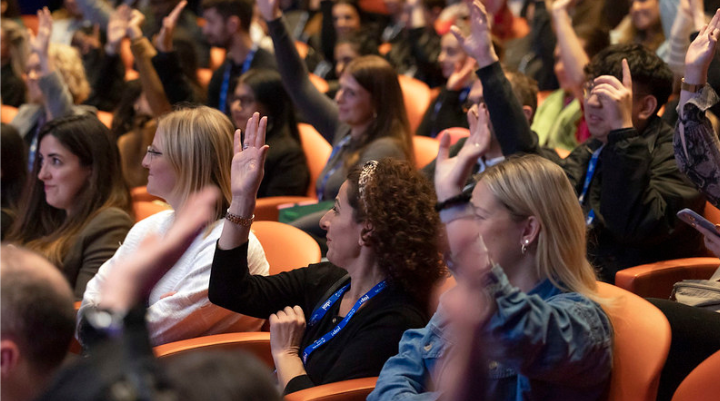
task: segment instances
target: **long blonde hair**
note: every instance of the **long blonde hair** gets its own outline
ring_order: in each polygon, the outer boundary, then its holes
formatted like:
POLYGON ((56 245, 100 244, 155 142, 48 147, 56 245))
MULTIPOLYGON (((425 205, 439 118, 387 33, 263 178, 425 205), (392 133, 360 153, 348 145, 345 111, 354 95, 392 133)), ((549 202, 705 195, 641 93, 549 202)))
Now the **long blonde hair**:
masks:
POLYGON ((554 163, 535 155, 527 155, 520 157, 513 157, 486 170, 480 177, 480 181, 484 183, 499 202, 509 211, 513 218, 519 220, 532 216, 538 220, 540 227, 537 244, 536 261, 539 276, 550 279, 553 284, 564 289, 582 294, 594 300, 599 300, 596 290, 596 275, 586 256, 586 228, 584 215, 571 184, 562 169, 554 163))
POLYGON ((91 89, 87 79, 86 74, 79 51, 76 48, 66 45, 54 43, 49 46, 48 55, 53 61, 57 69, 61 75, 67 87, 73 98, 74 104, 80 104, 90 96, 91 89))
POLYGON ((222 196, 218 199, 216 209, 216 219, 220 219, 229 205, 232 194, 230 184, 230 173, 233 154, 233 139, 234 127, 228 117, 216 109, 203 106, 183 109, 172 112, 159 119, 157 133, 162 133, 164 153, 177 175, 178 180, 173 191, 183 204, 190 194, 212 184, 220 189, 222 196))

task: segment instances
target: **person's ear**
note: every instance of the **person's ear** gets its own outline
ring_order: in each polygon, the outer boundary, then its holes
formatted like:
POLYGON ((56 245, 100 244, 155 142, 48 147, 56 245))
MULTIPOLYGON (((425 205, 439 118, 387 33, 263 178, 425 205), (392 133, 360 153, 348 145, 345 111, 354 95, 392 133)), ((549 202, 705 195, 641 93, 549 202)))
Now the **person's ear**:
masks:
POLYGON ((535 216, 531 216, 527 218, 523 230, 521 240, 521 247, 530 248, 536 243, 539 236, 540 230, 540 223, 535 216))
POLYGON ((646 95, 637 101, 638 102, 637 107, 638 111, 637 115, 637 119, 642 120, 646 120, 656 114, 656 109, 658 105, 657 99, 652 95, 646 95))
POLYGON ((17 345, 13 340, 5 339, 0 342, 0 375, 4 378, 8 377, 14 369, 18 364, 20 359, 20 351, 17 345))
POLYGON ((358 242, 360 246, 369 246, 369 239, 372 234, 373 228, 371 224, 366 222, 362 224, 362 226, 361 233, 359 238, 359 242, 358 242))
POLYGON ((528 123, 532 123, 534 113, 533 109, 529 106, 527 105, 523 105, 522 107, 523 113, 528 123))

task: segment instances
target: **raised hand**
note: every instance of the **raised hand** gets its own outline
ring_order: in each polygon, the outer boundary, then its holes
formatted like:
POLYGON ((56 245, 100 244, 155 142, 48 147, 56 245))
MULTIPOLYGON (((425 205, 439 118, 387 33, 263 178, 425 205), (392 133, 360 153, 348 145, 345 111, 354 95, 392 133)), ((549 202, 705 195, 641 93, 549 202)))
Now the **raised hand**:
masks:
POLYGON ((163 19, 163 25, 155 41, 155 47, 162 52, 168 52, 172 51, 172 41, 173 33, 180 15, 182 11, 187 4, 187 1, 181 0, 166 18, 163 19))
POLYGON ((449 158, 450 138, 447 134, 442 136, 437 158, 434 181, 438 200, 442 201, 460 194, 472 170, 473 165, 477 163, 477 159, 487 152, 491 138, 488 122, 489 118, 485 106, 481 108, 472 107, 468 112, 468 120, 470 124, 470 135, 456 157, 449 158))
POLYGON ((269 148, 265 143, 265 138, 267 123, 267 117, 260 118, 259 113, 254 113, 252 117, 248 120, 243 141, 241 145, 241 134, 240 130, 236 130, 234 140, 234 150, 235 154, 232 161, 231 178, 231 183, 233 198, 251 199, 254 201, 264 174, 264 162, 269 148))
POLYGON ((129 15, 129 18, 127 24, 127 36, 132 40, 139 39, 142 35, 142 30, 141 28, 145 21, 145 16, 138 10, 132 9, 129 15))
POLYGON ((107 43, 105 49, 107 54, 114 55, 118 53, 120 44, 122 40, 126 35, 128 22, 130 18, 131 8, 126 4, 122 4, 110 15, 106 33, 107 37, 107 43))
POLYGON ((267 21, 271 21, 279 18, 282 16, 282 12, 279 7, 279 0, 257 0, 257 5, 260 15, 267 21))
MULTIPOLYGON (((605 75, 595 78, 593 87, 590 95, 596 95, 603 105, 603 109, 604 116, 608 122, 611 130, 632 127, 632 106, 633 90, 631 73, 626 59, 622 59, 622 64, 623 78, 621 83, 615 76, 605 75)), ((607 138, 599 138, 601 141, 607 138)))
POLYGON ((574 5, 575 1, 576 0, 556 0, 552 2, 552 8, 553 14, 558 13, 558 14, 563 13, 568 13, 569 8, 574 5))
POLYGON ((457 91, 461 89, 466 86, 472 76, 477 64, 475 60, 471 57, 467 57, 465 62, 459 64, 455 66, 455 70, 453 72, 448 78, 446 86, 449 90, 453 90, 457 91))
POLYGON ((490 29, 490 24, 487 11, 481 0, 474 0, 470 7, 471 31, 469 36, 465 37, 461 30, 456 26, 451 27, 451 31, 463 48, 465 52, 476 60, 480 69, 499 60, 492 45, 490 29))
POLYGON ((38 31, 36 36, 31 33, 31 40, 30 42, 31 50, 36 53, 42 58, 47 58, 49 43, 52 30, 52 18, 47 6, 42 9, 37 11, 38 23, 38 31))
POLYGON ((708 25, 702 28, 696 38, 690 45, 686 54, 685 61, 685 81, 691 84, 700 84, 706 82, 708 69, 716 51, 717 43, 720 36, 720 9, 718 9, 708 25))

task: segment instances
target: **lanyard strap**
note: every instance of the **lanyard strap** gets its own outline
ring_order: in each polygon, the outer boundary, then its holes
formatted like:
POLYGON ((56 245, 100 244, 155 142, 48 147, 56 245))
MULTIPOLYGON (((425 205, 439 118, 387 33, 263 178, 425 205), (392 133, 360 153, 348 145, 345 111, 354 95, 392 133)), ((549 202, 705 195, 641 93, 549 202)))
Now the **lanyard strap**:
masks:
MULTIPOLYGON (((303 363, 305 364, 309 355, 318 348, 331 340, 346 326, 349 321, 361 306, 386 288, 387 284, 385 279, 376 285, 359 299, 341 322, 339 323, 329 332, 304 349, 302 357, 303 363)), ((327 312, 330 308, 350 287, 351 282, 339 290, 332 296, 319 308, 313 312, 310 321, 309 326, 316 324, 327 312)))
MULTIPOLYGON (((219 96, 219 102, 218 107, 223 113, 227 113, 227 104, 226 104, 230 81, 232 66, 232 62, 229 62, 226 66, 223 77, 223 79, 219 96)), ((254 43, 250 51, 247 55, 244 61, 242 66, 241 75, 247 72, 250 68, 255 55, 258 49, 257 45, 254 43)))
MULTIPOLYGON (((591 183, 595 173, 599 156, 604 147, 604 145, 593 152, 592 156, 588 165, 588 166, 582 192, 578 199, 580 204, 583 205, 586 199, 587 194, 591 183)), ((591 209, 588 214, 588 216, 586 219, 586 225, 590 225, 594 219, 595 215, 594 210, 591 209)))
MULTIPOLYGON (((328 172, 324 175, 320 185, 316 189, 318 201, 324 201, 324 191, 328 181, 331 176, 337 171, 341 164, 342 164, 343 160, 338 160, 328 172)), ((347 135, 334 147, 329 158, 327 162, 329 164, 330 162, 337 153, 351 141, 351 135, 347 135)))

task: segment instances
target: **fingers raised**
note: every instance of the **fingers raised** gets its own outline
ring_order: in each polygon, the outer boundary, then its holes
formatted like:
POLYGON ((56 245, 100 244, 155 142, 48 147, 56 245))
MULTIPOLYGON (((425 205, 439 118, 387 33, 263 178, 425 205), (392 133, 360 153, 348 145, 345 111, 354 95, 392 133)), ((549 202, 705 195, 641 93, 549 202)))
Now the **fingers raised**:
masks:
POLYGON ((622 62, 622 69, 623 73, 622 78, 623 76, 622 82, 626 89, 632 90, 632 78, 630 69, 628 64, 627 59, 623 59, 622 62))

